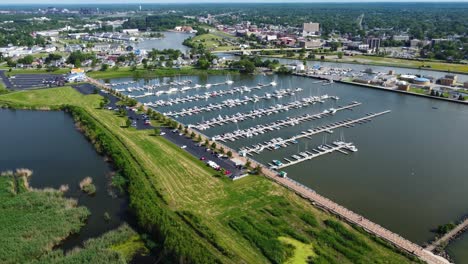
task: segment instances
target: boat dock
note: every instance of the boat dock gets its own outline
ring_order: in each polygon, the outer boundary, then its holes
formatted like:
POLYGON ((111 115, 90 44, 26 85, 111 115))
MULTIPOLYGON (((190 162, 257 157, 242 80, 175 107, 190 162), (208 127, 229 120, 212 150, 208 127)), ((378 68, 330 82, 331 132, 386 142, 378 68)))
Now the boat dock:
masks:
POLYGON ((392 112, 388 110, 383 112, 375 113, 370 113, 363 117, 355 119, 348 119, 312 129, 306 130, 308 131, 303 131, 299 134, 286 139, 278 138, 273 139, 269 141, 259 144, 254 145, 250 147, 245 147, 240 149, 240 153, 248 155, 252 155, 254 153, 258 154, 266 149, 270 150, 274 150, 282 147, 286 147, 291 144, 296 144, 298 139, 305 138, 309 138, 314 135, 324 132, 333 133, 333 129, 344 127, 352 127, 356 124, 362 124, 371 121, 372 118, 392 112))
POLYGON ((356 152, 357 148, 352 143, 348 143, 341 141, 335 141, 332 146, 327 144, 316 147, 318 148, 309 151, 305 151, 300 153, 296 155, 291 156, 291 158, 284 158, 288 163, 283 163, 280 161, 274 159, 273 164, 269 164, 271 168, 276 170, 285 168, 294 165, 298 164, 305 161, 313 159, 326 154, 332 153, 336 151, 340 152, 346 155, 349 153, 344 150, 348 150, 352 152, 356 152))
POLYGON ((216 110, 220 110, 224 108, 230 108, 248 104, 253 103, 259 102, 261 100, 265 100, 272 99, 272 97, 276 97, 278 99, 285 97, 296 95, 295 94, 294 90, 286 89, 282 89, 274 92, 273 96, 266 95, 262 96, 253 95, 252 97, 245 96, 244 99, 229 99, 217 104, 210 104, 203 106, 195 106, 191 108, 186 109, 182 109, 182 111, 174 112, 171 111, 163 113, 164 115, 174 117, 199 114, 204 112, 208 112, 216 110))
MULTIPOLYGON (((263 85, 259 85, 254 87, 248 87, 244 86, 231 89, 227 90, 222 90, 209 92, 205 92, 204 94, 191 95, 185 96, 187 97, 172 98, 168 100, 159 100, 153 103, 146 103, 146 105, 154 107, 170 106, 180 104, 202 100, 206 100, 219 97, 222 97, 226 95, 233 95, 238 93, 240 94, 252 92, 254 90, 260 90, 263 88, 269 86, 263 85)), ((162 93, 166 93, 168 94, 170 90, 166 91, 158 91, 155 93, 150 93, 144 95, 146 96, 158 96, 162 93)), ((292 91, 297 92, 302 91, 301 87, 292 91)), ((182 92, 185 90, 181 90, 182 92)))
POLYGON ((342 107, 334 108, 329 109, 317 114, 311 115, 312 114, 307 114, 295 117, 288 118, 270 123, 271 124, 259 125, 241 130, 237 130, 231 133, 227 133, 220 135, 213 136, 211 140, 224 142, 227 141, 235 141, 241 138, 249 138, 257 135, 266 133, 288 127, 294 126, 307 121, 317 120, 334 114, 339 111, 349 110, 362 104, 357 102, 353 102, 350 104, 342 107))
POLYGON ((215 126, 219 126, 230 123, 237 123, 245 120, 249 118, 253 119, 267 115, 276 114, 280 112, 287 111, 291 109, 297 109, 312 105, 318 102, 324 103, 324 100, 331 98, 338 98, 332 96, 324 95, 322 96, 315 96, 304 98, 301 100, 295 101, 285 104, 278 104, 269 108, 253 110, 249 112, 245 113, 239 113, 229 116, 227 115, 223 117, 221 116, 199 123, 195 125, 188 125, 191 127, 195 128, 199 130, 205 130, 215 126))

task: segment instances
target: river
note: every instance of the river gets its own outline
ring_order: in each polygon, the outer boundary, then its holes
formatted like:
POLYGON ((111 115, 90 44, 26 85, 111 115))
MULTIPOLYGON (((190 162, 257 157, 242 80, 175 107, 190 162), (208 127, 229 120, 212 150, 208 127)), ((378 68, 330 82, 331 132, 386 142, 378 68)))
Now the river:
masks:
POLYGON ((178 32, 173 32, 167 31, 162 33, 164 34, 164 38, 158 39, 146 39, 137 43, 135 48, 149 51, 153 49, 163 50, 164 49, 177 49, 183 52, 187 52, 190 48, 182 44, 184 40, 195 35, 193 34, 178 32))
MULTIPOLYGON (((349 128, 336 129, 333 134, 317 134, 310 139, 301 139, 298 144, 274 151, 266 151, 252 157, 265 164, 274 159, 283 159, 304 150, 314 148, 322 143, 340 139, 342 133, 346 141, 354 143, 360 151, 347 155, 334 153, 287 168, 288 176, 358 213, 421 245, 435 236, 431 230, 442 224, 457 220, 468 212, 468 186, 465 137, 468 130, 468 106, 460 104, 344 84, 322 85, 313 79, 288 75, 270 76, 235 75, 205 77, 189 76, 141 80, 129 86, 139 86, 174 80, 193 80, 192 84, 221 83, 231 78, 235 83, 230 86, 226 84, 174 94, 140 98, 141 103, 229 89, 241 86, 253 87, 260 83, 269 83, 274 80, 278 83, 277 87, 267 87, 248 93, 229 95, 195 102, 156 108, 162 112, 173 111, 220 102, 227 99, 240 99, 255 94, 260 96, 284 88, 304 88, 293 96, 267 100, 192 116, 177 117, 183 124, 192 124, 213 118, 286 103, 306 97, 325 94, 339 96, 340 100, 328 100, 324 103, 233 124, 229 124, 202 131, 209 136, 220 134, 307 113, 314 114, 330 108, 356 101, 363 103, 352 111, 341 111, 332 116, 246 139, 225 143, 235 149, 280 137, 286 138, 311 128, 350 118, 364 117, 367 113, 391 110, 391 113, 375 118, 369 123, 349 128)), ((466 237, 449 246, 448 250, 458 263, 468 263, 466 237)), ((110 82, 128 81, 132 79, 115 79, 110 82)), ((132 92, 136 96, 144 92, 132 92)), ((170 87, 158 88, 166 91, 170 87)), ((115 87, 122 88, 129 85, 115 87)))
POLYGON ((66 183, 70 188, 64 196, 77 199, 79 205, 87 207, 91 213, 85 225, 78 234, 73 235, 65 240, 61 248, 67 250, 77 246, 81 246, 83 241, 100 235, 119 226, 130 219, 127 211, 128 205, 126 197, 115 197, 109 187, 111 168, 79 131, 75 128, 73 120, 69 114, 58 111, 47 112, 43 111, 0 110, 1 129, 0 146, 0 171, 13 170, 17 168, 27 168, 33 170, 33 175, 30 179, 30 185, 35 188, 44 188, 48 187, 57 188, 66 183), (79 182, 88 175, 92 178, 97 190, 95 195, 91 196, 83 193, 78 186, 79 182), (105 211, 110 215, 110 221, 104 218, 105 211))

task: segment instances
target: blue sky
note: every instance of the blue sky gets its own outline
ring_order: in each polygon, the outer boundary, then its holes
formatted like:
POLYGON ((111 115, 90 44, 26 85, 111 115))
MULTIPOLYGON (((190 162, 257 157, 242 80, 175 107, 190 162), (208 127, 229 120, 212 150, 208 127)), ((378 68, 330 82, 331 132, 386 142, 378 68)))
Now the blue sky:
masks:
POLYGON ((126 4, 134 4, 157 3, 223 3, 244 2, 248 3, 259 2, 280 3, 303 2, 362 2, 434 2, 438 3, 447 2, 468 2, 468 0, 410 0, 412 1, 403 0, 335 0, 330 1, 324 0, 295 0, 291 1, 285 0, 183 0, 179 1, 169 0, 63 0, 59 1, 53 0, 0 0, 0 5, 15 4, 57 4, 55 5, 64 4, 83 4, 87 3, 98 4, 107 4, 111 3, 126 4))

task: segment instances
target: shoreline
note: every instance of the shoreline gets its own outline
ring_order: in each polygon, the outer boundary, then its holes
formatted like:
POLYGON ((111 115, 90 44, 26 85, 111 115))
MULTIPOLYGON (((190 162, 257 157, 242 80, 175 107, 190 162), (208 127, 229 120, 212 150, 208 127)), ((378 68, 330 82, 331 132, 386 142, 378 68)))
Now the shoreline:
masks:
MULTIPOLYGON (((277 172, 272 170, 263 164, 252 159, 241 156, 237 151, 227 146, 221 142, 214 141, 196 129, 187 128, 188 133, 194 133, 201 136, 202 141, 208 140, 208 144, 216 143, 217 147, 223 147, 225 151, 231 151, 233 155, 231 159, 238 159, 244 162, 251 161, 251 167, 261 166, 263 176, 269 179, 279 185, 291 191, 300 197, 308 201, 312 205, 317 208, 333 215, 342 221, 358 226, 371 235, 378 237, 393 245, 401 251, 415 256, 424 261, 431 263, 450 263, 449 261, 426 250, 420 246, 381 226, 340 205, 308 188, 299 185, 294 181, 290 181, 289 178, 280 178, 277 172)), ((98 85, 106 90, 110 89, 101 84, 95 80, 90 80, 91 83, 98 85)), ((161 113, 157 110, 144 106, 145 111, 151 110, 161 113)), ((171 118, 173 120, 180 124, 179 122, 171 118)))
POLYGON ((276 57, 269 55, 259 55, 260 57, 276 59, 283 59, 300 61, 307 60, 305 61, 320 62, 336 63, 338 64, 342 63, 343 64, 351 64, 372 66, 387 67, 391 67, 403 69, 420 70, 425 70, 437 72, 450 73, 454 73, 459 74, 468 75, 468 72, 458 71, 454 71, 442 70, 430 68, 424 68, 404 65, 398 64, 393 64, 367 63, 351 61, 341 61, 330 59, 326 59, 322 60, 318 59, 309 59, 305 58, 301 60, 302 59, 287 57, 276 57))

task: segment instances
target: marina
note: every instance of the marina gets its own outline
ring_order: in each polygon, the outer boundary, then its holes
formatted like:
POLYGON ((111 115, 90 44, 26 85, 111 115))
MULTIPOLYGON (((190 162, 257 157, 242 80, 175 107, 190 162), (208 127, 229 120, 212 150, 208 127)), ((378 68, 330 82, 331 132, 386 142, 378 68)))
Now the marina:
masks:
MULTIPOLYGON (((259 90, 268 85, 258 84, 257 86, 251 87, 241 86, 243 87, 236 87, 232 89, 226 90, 221 90, 209 92, 205 92, 204 94, 189 95, 182 97, 172 98, 168 100, 158 100, 154 102, 145 103, 146 106, 154 107, 154 108, 162 106, 170 106, 190 102, 194 102, 202 100, 207 100, 218 97, 222 97, 226 95, 249 93, 255 90, 259 90)), ((200 85, 191 87, 185 86, 180 89, 175 89, 173 88, 165 91, 157 90, 159 91, 145 93, 144 95, 134 96, 128 96, 131 97, 138 98, 142 97, 151 96, 159 96, 163 94, 168 94, 187 91, 204 87, 200 85)), ((294 91, 301 91, 301 88, 298 88, 294 91)))
POLYGON ((298 125, 303 122, 315 120, 320 119, 327 116, 336 114, 339 111, 345 110, 349 110, 360 105, 362 103, 354 102, 346 106, 336 108, 331 108, 320 113, 312 115, 311 114, 307 114, 300 116, 283 119, 269 124, 263 125, 259 125, 242 130, 237 130, 231 133, 227 133, 222 135, 217 135, 212 137, 212 140, 216 141, 220 141, 224 142, 229 140, 234 141, 240 138, 251 137, 260 134, 269 133, 267 132, 272 131, 279 130, 285 127, 298 125))
POLYGON ((291 144, 298 144, 297 140, 303 138, 309 138, 314 135, 324 132, 333 133, 333 129, 336 129, 342 127, 352 127, 356 124, 363 124, 370 121, 372 118, 386 114, 391 112, 389 110, 377 113, 370 113, 363 117, 355 119, 348 119, 312 129, 308 129, 307 131, 303 131, 299 134, 288 138, 287 139, 277 138, 272 139, 272 140, 249 147, 245 147, 240 149, 240 155, 251 155, 254 153, 259 154, 266 149, 270 150, 275 150, 280 148, 289 146, 291 144))
MULTIPOLYGON (((442 144, 436 143, 434 139, 448 132, 444 128, 453 127, 453 123, 462 124, 468 123, 464 116, 448 115, 454 112, 465 111, 461 106, 423 98, 417 98, 335 82, 324 86, 324 81, 298 76, 242 76, 231 76, 236 87, 253 87, 275 81, 278 86, 270 86, 248 93, 248 97, 259 96, 290 87, 300 87, 304 90, 296 92, 294 96, 285 96, 280 99, 276 98, 203 112, 199 114, 170 116, 178 121, 205 134, 208 138, 269 125, 296 117, 319 114, 326 110, 338 109, 340 101, 361 102, 360 107, 353 107, 351 111, 338 111, 313 120, 314 128, 306 121, 257 134, 250 137, 242 137, 232 140, 218 141, 232 150, 241 150, 280 138, 285 140, 295 135, 300 136, 310 129, 321 128, 331 142, 337 141, 341 130, 351 127, 346 133, 346 142, 351 142, 360 149, 356 153, 341 149, 349 155, 321 155, 319 159, 310 159, 279 169, 287 173, 289 179, 299 182, 321 194, 420 245, 432 238, 431 229, 466 214, 466 207, 461 201, 467 198, 460 189, 464 181, 454 168, 466 167, 461 160, 463 154, 451 155, 449 160, 445 153, 451 153, 459 144, 451 140, 442 144), (331 124, 368 117, 367 113, 378 113, 389 108, 392 113, 372 120, 372 125, 363 126, 367 121, 330 128, 331 124), (447 178, 439 178, 440 172, 430 161, 434 159, 445 163, 453 169, 444 173, 447 178), (415 187, 420 190, 418 195, 408 192, 398 192, 395 198, 395 189, 402 184, 412 191, 415 187), (320 101, 302 107, 301 101, 314 97, 324 97, 320 101), (441 189, 450 190, 451 204, 448 208, 445 202, 448 197, 439 195, 441 189), (398 215, 406 214, 411 219, 403 225, 398 224, 398 215), (433 205, 443 209, 435 214, 431 214, 433 205), (368 198, 373 197, 379 201, 378 209, 368 198), (432 149, 435 154, 429 157, 423 150, 432 149), (402 200, 413 209, 399 206, 402 200), (429 127, 436 117, 438 125, 429 127), (429 198, 433 201, 430 207, 426 202, 429 198), (282 109, 285 105, 296 105, 282 109)), ((266 166, 273 160, 281 159, 283 165, 289 162, 282 157, 295 161, 291 156, 307 151, 314 153, 307 147, 324 145, 323 138, 316 134, 291 142, 272 151, 251 152, 247 157, 266 166)), ((190 87, 221 83, 215 91, 231 90, 234 86, 226 84, 227 76, 211 76, 207 79, 194 76, 165 78, 163 82, 179 81, 187 79, 192 80, 190 87)), ((202 100, 170 105, 155 108, 160 112, 178 112, 198 106, 202 100)), ((210 98, 211 105, 221 104, 226 100, 240 100, 238 93, 210 98)), ((158 98, 166 101, 179 98, 183 93, 179 92, 163 94, 158 98)), ((205 95, 206 89, 191 89, 184 92, 184 96, 205 95)), ((134 87, 152 85, 159 80, 137 80, 138 84, 128 85, 134 87)), ((460 128, 450 131, 452 139, 463 137, 460 128)), ((141 103, 154 103, 156 97, 137 98, 141 103)), ((117 79, 110 82, 132 81, 132 79, 117 79)), ((132 95, 142 94, 146 91, 133 91, 132 95)), ((160 88, 165 91, 175 87, 160 88)), ((115 88, 124 90, 124 86, 115 88)))
MULTIPOLYGON (((172 117, 173 116, 177 118, 179 116, 194 115, 199 114, 204 112, 208 112, 218 110, 225 108, 231 108, 258 102, 261 100, 268 100, 274 97, 278 99, 285 97, 294 96, 297 90, 285 89, 281 89, 274 92, 273 96, 265 95, 262 96, 254 95, 251 97, 245 95, 243 99, 228 99, 220 103, 214 104, 210 104, 202 106, 195 106, 191 108, 185 109, 180 110, 182 111, 171 112, 173 111, 167 112, 163 112, 164 115, 172 117)), ((313 98, 308 102, 315 102, 313 98)))
POLYGON ((332 153, 336 151, 346 155, 349 153, 344 150, 347 150, 353 152, 357 152, 357 148, 351 143, 347 143, 343 141, 334 141, 332 145, 327 144, 321 145, 315 148, 310 151, 306 151, 298 153, 297 155, 293 155, 289 158, 284 158, 288 163, 283 163, 278 160, 273 160, 273 162, 269 164, 271 169, 277 170, 285 168, 306 161, 313 159, 326 154, 332 153))
POLYGON ((245 120, 249 118, 253 119, 262 117, 267 116, 281 112, 289 111, 291 109, 297 109, 313 105, 318 102, 323 104, 325 99, 333 98, 327 95, 322 95, 324 96, 316 97, 316 96, 304 98, 299 101, 294 101, 284 105, 282 104, 277 104, 268 108, 264 109, 259 109, 253 110, 247 113, 239 113, 229 116, 219 116, 210 120, 199 123, 195 125, 188 125, 199 130, 205 130, 215 126, 221 126, 228 123, 237 123, 245 120))

